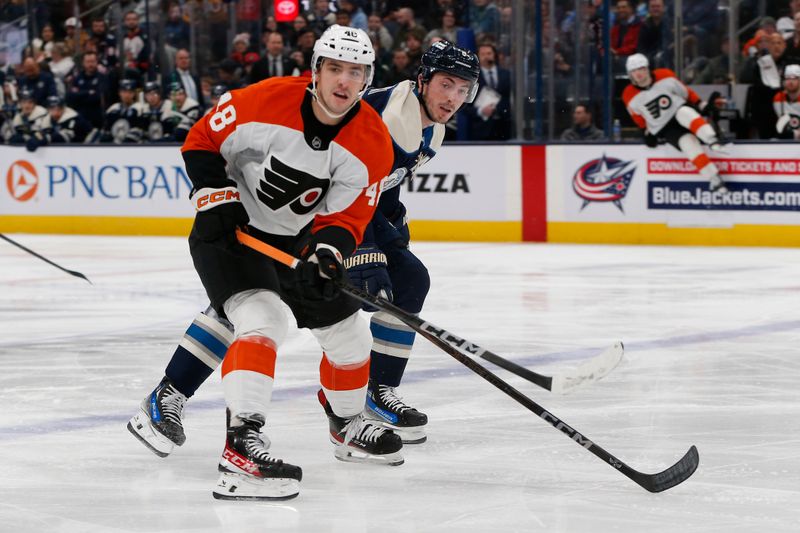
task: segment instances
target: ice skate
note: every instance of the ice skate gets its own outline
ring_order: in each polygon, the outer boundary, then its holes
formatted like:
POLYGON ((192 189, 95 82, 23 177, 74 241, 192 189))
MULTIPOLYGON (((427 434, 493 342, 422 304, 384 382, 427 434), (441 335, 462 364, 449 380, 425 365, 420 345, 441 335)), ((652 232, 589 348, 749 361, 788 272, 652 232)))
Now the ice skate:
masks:
POLYGON ((340 417, 334 414, 321 389, 318 394, 319 399, 324 408, 329 420, 331 442, 336 446, 334 454, 337 459, 347 462, 361 462, 394 466, 403 464, 404 460, 400 452, 402 448, 402 439, 391 430, 384 428, 381 424, 372 422, 362 413, 349 418, 340 417))
POLYGON ((725 194, 729 192, 727 187, 725 183, 719 175, 710 177, 709 188, 711 192, 719 192, 725 194))
POLYGON ((425 427, 427 423, 427 415, 406 404, 398 394, 394 387, 378 384, 370 380, 367 397, 367 414, 372 418, 381 422, 383 426, 391 429, 402 438, 403 444, 416 444, 425 442, 427 438, 425 431, 425 427))
POLYGON ((214 498, 225 500, 286 500, 296 497, 299 493, 299 487, 302 476, 302 468, 284 462, 271 456, 268 451, 269 447, 269 440, 264 441, 260 431, 264 424, 264 419, 261 415, 255 414, 241 420, 241 426, 228 424, 226 445, 218 466, 220 476, 213 491, 214 498))
POLYGON ((182 424, 183 410, 187 397, 179 392, 168 378, 164 377, 155 390, 142 401, 140 411, 130 419, 127 425, 128 430, 148 448, 160 457, 166 457, 172 452, 175 446, 181 446, 186 439, 182 424))

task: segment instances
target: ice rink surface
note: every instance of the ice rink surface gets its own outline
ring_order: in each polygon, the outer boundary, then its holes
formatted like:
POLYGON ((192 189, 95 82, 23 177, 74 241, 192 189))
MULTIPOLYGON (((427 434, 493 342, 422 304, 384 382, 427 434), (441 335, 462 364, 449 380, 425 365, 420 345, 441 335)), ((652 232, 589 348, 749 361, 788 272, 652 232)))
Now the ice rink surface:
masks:
POLYGON ((126 422, 159 379, 185 328, 206 303, 183 239, 10 235, 65 267, 86 273, 94 285, 69 276, 0 241, 0 446, 3 462, 0 486, 0 532, 237 532, 292 531, 353 533, 438 531, 701 532, 798 532, 800 521, 800 249, 540 245, 536 244, 420 243, 412 247, 428 266, 434 281, 422 317, 537 372, 552 373, 576 366, 619 339, 625 342, 626 358, 608 377, 571 395, 557 396, 486 362, 482 363, 631 467, 650 474, 670 466, 694 443, 700 451, 700 467, 692 478, 665 493, 650 494, 420 337, 400 393, 430 416, 428 443, 405 447, 406 464, 395 468, 344 463, 334 460, 325 417, 315 398, 320 353, 310 333, 294 329, 279 353, 272 409, 267 424, 274 454, 304 468, 300 497, 283 503, 219 502, 211 496, 224 439, 224 404, 218 371, 188 403, 185 421, 188 442, 166 459, 156 458, 126 431, 126 422))

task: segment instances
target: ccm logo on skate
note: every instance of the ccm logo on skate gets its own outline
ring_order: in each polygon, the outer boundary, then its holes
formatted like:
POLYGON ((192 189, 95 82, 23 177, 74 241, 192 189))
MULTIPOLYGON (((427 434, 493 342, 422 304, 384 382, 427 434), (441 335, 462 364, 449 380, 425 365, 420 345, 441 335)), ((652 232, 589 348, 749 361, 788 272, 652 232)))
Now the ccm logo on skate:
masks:
POLYGON ((232 186, 220 189, 204 188, 196 192, 192 199, 195 205, 197 211, 204 211, 225 203, 236 202, 240 202, 240 196, 238 190, 232 186))
POLYGON ((38 188, 39 179, 38 174, 34 166, 27 161, 19 160, 11 164, 7 172, 7 189, 12 198, 21 202, 25 202, 34 197, 38 188))
POLYGON ((226 448, 223 453, 223 458, 235 466, 251 474, 255 475, 259 474, 259 469, 254 463, 237 454, 231 450, 226 448))

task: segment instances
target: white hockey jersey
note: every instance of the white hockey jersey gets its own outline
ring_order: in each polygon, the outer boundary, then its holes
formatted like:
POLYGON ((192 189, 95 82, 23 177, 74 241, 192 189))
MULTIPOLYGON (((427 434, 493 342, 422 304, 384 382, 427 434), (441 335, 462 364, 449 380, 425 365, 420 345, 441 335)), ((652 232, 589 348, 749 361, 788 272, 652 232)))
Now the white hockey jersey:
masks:
MULTIPOLYGON (((224 94, 213 111, 201 118, 190 131, 182 150, 189 174, 196 188, 209 187, 223 188, 234 181, 253 227, 270 234, 293 236, 313 220, 312 233, 333 225, 342 228, 352 236, 352 248, 361 241, 365 227, 373 216, 381 191, 381 184, 392 168, 392 143, 388 130, 376 111, 361 103, 349 112, 340 124, 333 126, 322 125, 314 116, 311 106, 310 79, 301 77, 273 77, 245 88, 224 94), (208 164, 193 164, 192 157, 208 158, 209 152, 220 155, 226 164, 224 177, 214 175, 208 164)), ((340 249, 346 256, 349 251, 340 249)))
POLYGON ((622 99, 629 113, 638 126, 643 129, 647 129, 651 134, 657 134, 675 115, 680 107, 686 103, 695 104, 700 102, 699 96, 691 89, 682 83, 671 69, 657 69, 652 72, 653 84, 647 89, 641 89, 632 84, 628 85, 623 92, 622 99))
POLYGON ((792 132, 792 136, 796 139, 800 138, 800 94, 792 98, 784 89, 774 95, 773 102, 774 110, 778 119, 776 126, 778 133, 786 133, 787 130, 792 132))

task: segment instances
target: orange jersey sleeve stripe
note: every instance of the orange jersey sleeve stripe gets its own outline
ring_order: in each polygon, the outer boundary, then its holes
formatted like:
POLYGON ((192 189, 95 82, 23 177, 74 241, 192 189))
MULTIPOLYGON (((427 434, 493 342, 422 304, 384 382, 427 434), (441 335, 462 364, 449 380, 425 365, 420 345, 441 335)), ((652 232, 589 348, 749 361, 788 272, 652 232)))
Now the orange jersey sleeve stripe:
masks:
POLYGON ((354 390, 366 387, 369 379, 369 358, 362 364, 349 365, 341 367, 334 366, 324 353, 320 365, 320 382, 323 388, 333 391, 343 391, 354 390))
POLYGON ((636 87, 632 84, 629 84, 623 91, 622 98, 625 106, 627 107, 632 99, 640 92, 640 89, 636 87))
POLYGON ((256 372, 274 378, 276 355, 276 345, 268 338, 261 336, 252 336, 238 339, 230 346, 223 360, 221 372, 223 376, 234 370, 246 370, 256 372))

